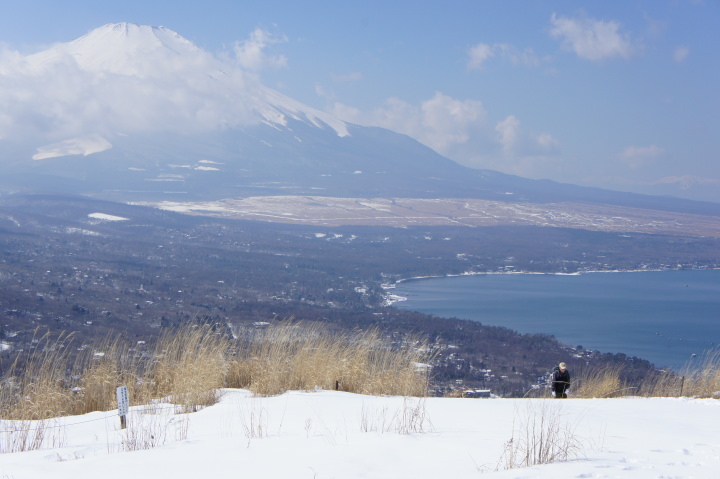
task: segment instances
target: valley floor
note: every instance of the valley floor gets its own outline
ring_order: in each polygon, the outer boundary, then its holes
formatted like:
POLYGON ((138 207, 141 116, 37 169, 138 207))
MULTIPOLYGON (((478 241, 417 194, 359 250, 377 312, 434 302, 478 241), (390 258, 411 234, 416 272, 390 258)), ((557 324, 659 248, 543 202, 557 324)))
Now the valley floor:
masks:
POLYGON ((115 410, 47 421, 43 430, 44 448, 28 452, 7 453, 14 434, 7 432, 18 424, 1 421, 0 477, 14 479, 49 477, 57 479, 170 477, 176 479, 205 477, 332 478, 548 478, 552 477, 615 478, 712 478, 720 474, 720 401, 709 399, 626 398, 587 400, 410 398, 365 396, 333 391, 290 392, 274 397, 254 397, 245 390, 223 390, 220 403, 191 414, 179 414, 170 404, 132 407, 128 417, 128 429, 121 431, 115 410), (570 456, 566 462, 506 470, 509 439, 517 452, 528 437, 558 443, 570 456))
POLYGON ((548 227, 573 228, 596 231, 720 237, 720 220, 719 216, 682 213, 609 205, 595 205, 588 203, 542 203, 512 202, 457 198, 424 199, 410 198, 349 198, 306 196, 264 196, 205 202, 175 202, 143 203, 149 206, 188 214, 283 223, 330 226, 361 225, 404 227, 421 225, 430 226, 467 226, 528 225, 548 227))

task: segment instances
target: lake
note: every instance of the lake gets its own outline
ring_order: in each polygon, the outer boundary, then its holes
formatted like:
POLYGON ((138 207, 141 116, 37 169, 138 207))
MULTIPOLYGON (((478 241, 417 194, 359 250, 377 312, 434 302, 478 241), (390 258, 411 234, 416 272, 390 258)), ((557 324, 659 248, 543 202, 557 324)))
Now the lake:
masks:
POLYGON ((606 352, 621 353, 646 359, 661 367, 681 368, 695 354, 699 356, 706 350, 720 346, 720 270, 680 270, 676 271, 590 273, 575 275, 528 274, 491 274, 410 280, 399 283, 392 293, 408 300, 395 303, 397 307, 441 316, 475 320, 487 325, 503 326, 524 333, 541 333, 554 335, 562 343, 606 352))

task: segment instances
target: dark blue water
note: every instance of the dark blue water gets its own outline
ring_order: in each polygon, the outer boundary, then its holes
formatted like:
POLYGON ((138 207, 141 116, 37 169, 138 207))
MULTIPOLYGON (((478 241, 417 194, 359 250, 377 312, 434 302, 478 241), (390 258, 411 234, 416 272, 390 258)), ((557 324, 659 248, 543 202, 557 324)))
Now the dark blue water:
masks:
POLYGON ((408 300, 396 303, 396 307, 447 317, 454 317, 479 321, 484 324, 502 326, 524 333, 552 334, 563 343, 606 352, 621 353, 646 359, 661 367, 681 368, 695 353, 699 356, 705 351, 720 345, 720 270, 603 273, 590 273, 579 275, 498 274, 424 279, 403 282, 392 292, 408 300))

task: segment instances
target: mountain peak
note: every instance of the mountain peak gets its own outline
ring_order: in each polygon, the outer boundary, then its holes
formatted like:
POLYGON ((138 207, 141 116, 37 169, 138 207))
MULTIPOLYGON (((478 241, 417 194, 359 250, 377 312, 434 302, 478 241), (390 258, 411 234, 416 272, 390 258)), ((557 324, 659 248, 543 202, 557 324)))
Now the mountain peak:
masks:
POLYGON ((157 27, 123 22, 121 23, 110 23, 95 29, 82 37, 69 43, 80 49, 95 46, 106 46, 110 43, 115 44, 121 42, 127 47, 132 48, 165 47, 175 51, 179 54, 187 51, 196 52, 201 51, 194 44, 174 31, 162 26, 157 27))
MULTIPOLYGON (((59 131, 39 132, 54 144, 58 141, 72 140, 98 133, 105 135, 115 132, 216 130, 265 123, 277 128, 286 127, 292 118, 322 129, 329 127, 340 136, 348 135, 347 125, 335 117, 307 106, 263 85, 256 74, 247 72, 240 63, 229 56, 215 56, 168 28, 122 22, 104 25, 73 41, 55 44, 51 48, 24 58, 13 71, 13 83, 31 89, 23 97, 35 99, 27 106, 39 110, 41 116, 56 115, 60 118, 43 123, 47 125, 60 125, 59 131), (49 87, 39 89, 35 86, 38 79, 49 87), (25 75, 33 77, 33 82, 26 82, 25 75)), ((16 124, 23 134, 34 129, 16 124)))
POLYGON ((71 42, 57 44, 50 49, 32 56, 31 63, 38 67, 63 61, 71 56, 80 68, 87 71, 102 72, 138 76, 145 76, 152 71, 151 66, 159 61, 165 67, 177 64, 173 57, 193 57, 207 55, 191 42, 175 32, 164 27, 156 27, 126 23, 113 23, 102 26, 71 42))

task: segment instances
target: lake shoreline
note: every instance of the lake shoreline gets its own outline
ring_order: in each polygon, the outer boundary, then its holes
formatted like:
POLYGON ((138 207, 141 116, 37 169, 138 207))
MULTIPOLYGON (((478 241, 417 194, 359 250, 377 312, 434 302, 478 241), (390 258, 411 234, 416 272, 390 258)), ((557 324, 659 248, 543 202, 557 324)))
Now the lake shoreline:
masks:
POLYGON ((398 280, 386 290, 389 303, 399 308, 446 318, 459 318, 502 327, 523 334, 551 334, 563 345, 582 344, 594 351, 621 353, 648 360, 656 365, 677 369, 693 358, 717 347, 720 342, 720 327, 714 319, 720 312, 720 282, 716 268, 680 269, 664 269, 584 271, 570 274, 566 273, 501 272, 462 274, 398 280), (595 275, 591 273, 646 273, 645 277, 595 275), (482 276, 496 278, 487 280, 471 279, 482 276), (585 279, 562 279, 571 276, 585 279))
MULTIPOLYGON (((381 288, 386 291, 394 289, 400 284, 409 282, 435 279, 465 277, 488 275, 546 275, 569 276, 578 276, 586 274, 607 273, 632 273, 653 272, 676 271, 709 271, 720 270, 720 268, 668 268, 664 269, 648 269, 618 270, 593 270, 579 271, 571 273, 557 272, 510 271, 469 272, 454 274, 419 276, 399 279, 392 283, 382 283, 381 288)), ((389 293, 385 295, 383 305, 389 306, 397 302, 407 301, 407 298, 389 293)))

